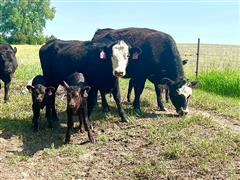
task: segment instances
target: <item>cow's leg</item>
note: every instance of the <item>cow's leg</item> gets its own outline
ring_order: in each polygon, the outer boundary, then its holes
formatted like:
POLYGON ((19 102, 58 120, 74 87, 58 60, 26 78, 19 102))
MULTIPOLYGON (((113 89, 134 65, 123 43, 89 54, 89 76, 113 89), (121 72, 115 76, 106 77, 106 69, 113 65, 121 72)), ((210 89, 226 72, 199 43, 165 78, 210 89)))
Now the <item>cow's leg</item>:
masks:
POLYGON ((157 98, 157 102, 159 110, 162 111, 166 111, 166 109, 165 109, 162 101, 162 97, 160 87, 159 89, 158 84, 154 84, 156 94, 157 98))
POLYGON ((9 88, 11 83, 10 79, 8 82, 7 80, 4 84, 4 101, 5 103, 9 101, 9 88))
POLYGON ((122 106, 121 101, 120 91, 119 86, 119 81, 118 83, 117 81, 116 86, 113 91, 113 93, 112 91, 113 97, 116 103, 118 110, 119 116, 120 116, 122 121, 124 122, 128 122, 126 116, 126 114, 122 106))
POLYGON ((169 88, 167 88, 169 87, 165 88, 165 99, 168 104, 169 100, 169 88))
POLYGON ((52 118, 52 105, 50 103, 46 103, 46 115, 48 123, 48 127, 51 129, 53 129, 52 118))
POLYGON ((89 93, 88 98, 88 103, 87 101, 88 107, 88 116, 89 118, 91 114, 93 109, 95 106, 97 102, 97 94, 98 90, 96 88, 92 88, 89 93))
POLYGON ((101 97, 102 101, 102 107, 104 112, 109 112, 110 110, 109 106, 106 99, 106 93, 100 90, 101 97))
POLYGON ((127 101, 130 102, 131 93, 133 86, 133 81, 134 83, 133 79, 130 79, 129 82, 127 96, 127 101))
MULTIPOLYGON (((83 121, 86 132, 87 130, 89 141, 92 143, 94 143, 94 140, 90 126, 89 120, 88 117, 88 111, 87 104, 85 104, 84 107, 84 114, 83 121)), ((83 115, 81 112, 81 116, 83 116, 83 115)))
POLYGON ((65 138, 65 143, 69 143, 70 141, 71 132, 73 128, 73 119, 72 114, 69 109, 68 111, 67 109, 67 117, 68 115, 67 120, 67 130, 65 138))
POLYGON ((85 132, 83 130, 83 122, 84 120, 82 114, 85 112, 80 111, 79 114, 79 129, 81 133, 85 132))
POLYGON ((34 104, 32 105, 33 117, 32 122, 33 126, 33 130, 34 132, 38 131, 38 126, 39 128, 38 123, 39 125, 40 111, 40 107, 34 104))
POLYGON ((143 114, 142 113, 140 107, 140 97, 143 91, 145 85, 146 79, 147 78, 140 78, 138 79, 134 79, 134 86, 135 98, 133 103, 134 111, 139 115, 143 114))
POLYGON ((53 94, 51 102, 52 111, 52 115, 53 121, 59 121, 58 116, 57 118, 56 106, 55 105, 56 93, 58 86, 55 87, 55 92, 53 94))

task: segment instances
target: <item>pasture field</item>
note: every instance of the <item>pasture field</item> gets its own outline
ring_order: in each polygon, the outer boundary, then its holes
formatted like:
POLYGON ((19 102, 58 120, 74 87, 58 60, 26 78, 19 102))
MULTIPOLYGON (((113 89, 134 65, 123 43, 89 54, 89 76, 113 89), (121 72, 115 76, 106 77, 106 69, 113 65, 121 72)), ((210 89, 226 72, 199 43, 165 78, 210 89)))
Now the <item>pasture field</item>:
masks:
MULTIPOLYGON (((31 124, 32 113, 31 108, 31 97, 25 88, 26 84, 34 75, 41 74, 38 53, 40 46, 18 45, 17 57, 19 65, 12 83, 10 91, 10 103, 3 104, 3 89, 0 95, 0 179, 131 179, 240 179, 240 103, 238 95, 231 95, 223 89, 220 93, 213 88, 207 89, 202 84, 197 88, 193 90, 193 96, 190 102, 190 114, 184 117, 177 117, 171 103, 166 104, 169 112, 160 112, 156 110, 156 99, 153 85, 147 81, 141 100, 141 106, 144 113, 142 117, 136 117, 132 110, 131 104, 126 103, 126 95, 128 80, 121 78, 121 92, 124 109, 126 110, 129 120, 128 124, 119 122, 115 104, 112 99, 108 96, 111 112, 103 113, 99 102, 91 118, 94 128, 95 144, 89 144, 86 133, 74 132, 70 144, 65 145, 64 140, 66 129, 66 100, 61 100, 62 96, 61 90, 57 98, 57 109, 60 122, 54 124, 54 130, 47 129, 47 125, 43 110, 39 132, 32 133, 31 124)), ((214 59, 208 58, 204 65, 211 71, 210 67, 216 70, 211 62, 224 64, 231 59, 235 64, 228 63, 228 68, 234 70, 240 63, 238 57, 233 61, 231 50, 239 50, 239 46, 204 45, 205 51, 215 54, 227 51, 223 59, 214 59)), ((194 51, 196 45, 190 44, 179 44, 178 47, 183 58, 189 58, 189 63, 184 67, 187 75, 190 79, 194 79, 194 57, 191 55, 194 51)), ((239 72, 233 71, 237 73, 228 79, 233 79, 233 83, 227 83, 221 86, 234 87, 239 91, 239 72)), ((201 73, 204 69, 201 64, 199 81, 207 80, 205 74, 201 73)))

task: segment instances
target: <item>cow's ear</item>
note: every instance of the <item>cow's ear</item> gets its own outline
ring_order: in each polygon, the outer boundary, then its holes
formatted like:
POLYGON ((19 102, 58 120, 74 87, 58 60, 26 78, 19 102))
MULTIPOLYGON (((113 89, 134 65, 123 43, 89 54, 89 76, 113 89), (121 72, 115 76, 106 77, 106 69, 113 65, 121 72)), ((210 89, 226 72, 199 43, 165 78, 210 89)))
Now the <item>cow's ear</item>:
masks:
POLYGON ((175 84, 174 81, 168 78, 163 78, 162 80, 162 84, 167 84, 169 86, 173 86, 175 84))
POLYGON ((195 87, 198 83, 198 81, 194 80, 196 81, 192 81, 187 85, 192 88, 193 87, 195 87))
POLYGON ((17 52, 17 48, 15 46, 14 49, 13 48, 15 55, 17 52))
POLYGON ((88 97, 89 91, 90 93, 91 87, 89 86, 85 86, 82 90, 82 93, 83 97, 86 97, 84 98, 88 97))
POLYGON ((31 85, 27 85, 26 87, 31 94, 35 88, 35 87, 31 85))
POLYGON ((137 47, 132 47, 134 48, 130 48, 130 52, 131 58, 132 59, 136 60, 139 59, 140 54, 141 56, 142 50, 141 49, 137 47))
POLYGON ((99 54, 99 58, 102 60, 106 59, 107 55, 106 56, 106 51, 105 50, 101 50, 99 54))
POLYGON ((65 89, 65 90, 69 90, 70 87, 69 86, 64 80, 62 84, 65 89))
POLYGON ((182 64, 185 65, 188 63, 188 59, 184 59, 183 61, 182 59, 182 64))
POLYGON ((49 87, 47 87, 47 92, 48 96, 52 96, 55 90, 55 88, 51 86, 49 87))

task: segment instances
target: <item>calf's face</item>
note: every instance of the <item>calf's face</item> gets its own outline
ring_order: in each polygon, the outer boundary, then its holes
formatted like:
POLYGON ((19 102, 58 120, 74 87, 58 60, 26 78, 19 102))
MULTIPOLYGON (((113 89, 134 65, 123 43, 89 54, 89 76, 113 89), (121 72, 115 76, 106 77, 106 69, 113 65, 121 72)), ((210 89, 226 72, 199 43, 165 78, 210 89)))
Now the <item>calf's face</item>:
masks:
POLYGON ((87 98, 88 96, 88 94, 91 88, 89 86, 85 86, 82 88, 81 88, 78 86, 70 86, 65 82, 63 82, 65 88, 67 92, 67 104, 68 108, 72 109, 73 111, 77 111, 87 98))
POLYGON ((54 94, 55 88, 53 87, 46 87, 40 84, 39 84, 35 86, 29 85, 28 84, 27 88, 32 94, 33 99, 34 103, 40 104, 41 103, 42 103, 45 97, 52 96, 53 92, 54 94))

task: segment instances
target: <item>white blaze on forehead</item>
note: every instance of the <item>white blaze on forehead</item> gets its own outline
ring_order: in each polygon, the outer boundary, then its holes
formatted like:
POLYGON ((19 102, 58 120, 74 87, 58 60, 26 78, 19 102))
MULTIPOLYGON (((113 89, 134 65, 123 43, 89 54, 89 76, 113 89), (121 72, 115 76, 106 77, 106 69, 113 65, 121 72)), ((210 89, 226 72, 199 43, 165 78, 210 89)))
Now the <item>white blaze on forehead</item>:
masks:
POLYGON ((180 95, 184 95, 186 98, 192 95, 192 88, 190 87, 186 84, 184 85, 180 88, 177 90, 178 94, 180 95))
POLYGON ((121 72, 123 73, 123 77, 126 73, 126 69, 128 62, 129 48, 127 44, 123 41, 122 40, 120 41, 112 47, 112 61, 113 71, 113 75, 115 75, 115 72, 121 72))

